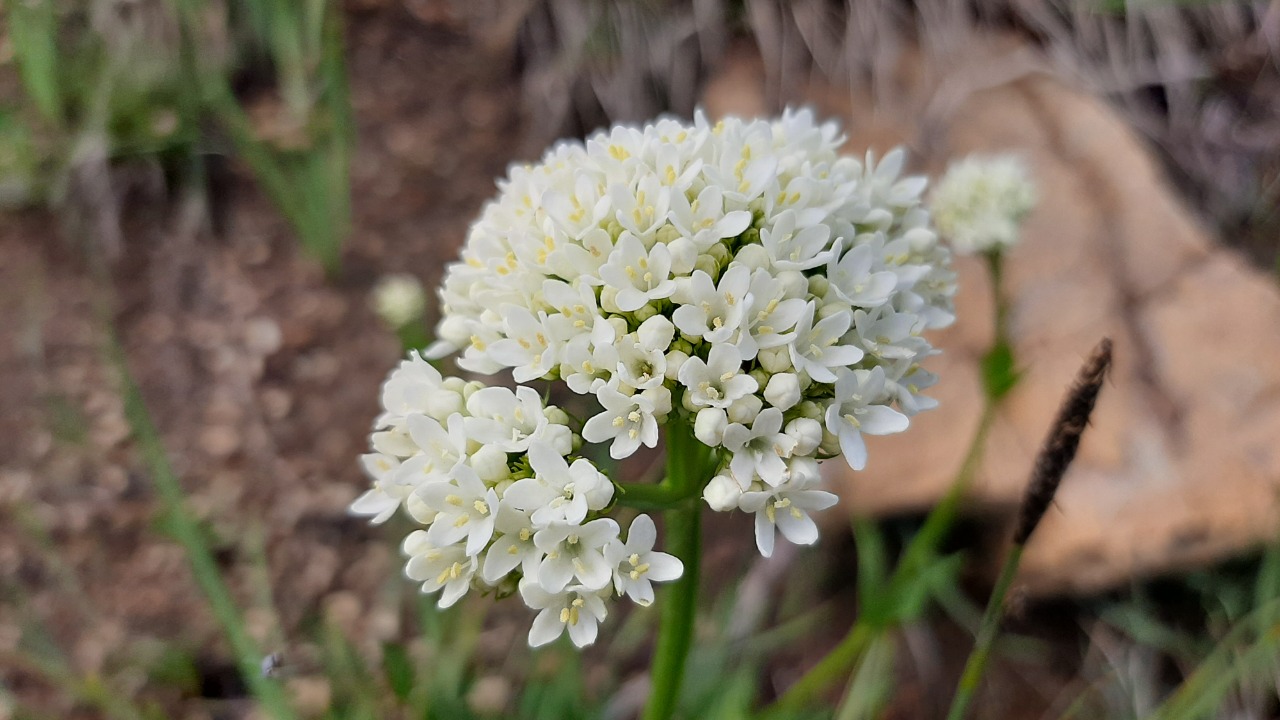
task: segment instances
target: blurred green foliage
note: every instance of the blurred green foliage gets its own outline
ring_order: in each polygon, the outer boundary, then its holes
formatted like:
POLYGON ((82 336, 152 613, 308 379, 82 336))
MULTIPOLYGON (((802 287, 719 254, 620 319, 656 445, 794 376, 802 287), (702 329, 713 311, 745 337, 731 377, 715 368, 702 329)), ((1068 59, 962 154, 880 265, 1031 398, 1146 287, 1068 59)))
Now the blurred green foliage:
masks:
POLYGON ((24 93, 22 98, 0 98, 0 203, 7 205, 44 204, 57 206, 68 201, 68 178, 82 159, 78 150, 90 141, 105 147, 109 163, 136 158, 154 161, 171 171, 166 175, 204 183, 204 158, 229 152, 245 164, 293 227, 304 247, 331 271, 338 266, 342 241, 350 226, 349 163, 354 134, 344 65, 341 15, 334 0, 273 0, 224 4, 215 0, 149 0, 127 3, 110 0, 9 0, 4 6, 8 42, 24 93), (242 97, 233 92, 240 80, 267 73, 271 78, 242 97))

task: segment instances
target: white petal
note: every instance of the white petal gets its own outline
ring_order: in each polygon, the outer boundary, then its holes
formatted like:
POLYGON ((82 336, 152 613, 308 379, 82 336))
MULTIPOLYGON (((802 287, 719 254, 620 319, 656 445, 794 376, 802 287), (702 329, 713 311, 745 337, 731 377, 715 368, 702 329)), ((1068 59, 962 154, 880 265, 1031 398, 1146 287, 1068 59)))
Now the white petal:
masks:
POLYGON ((766 557, 771 557, 774 548, 775 536, 775 527, 773 523, 769 521, 765 513, 762 511, 755 514, 755 535, 758 548, 762 556, 766 557))
POLYGON ((548 607, 540 612, 531 625, 528 640, 530 647, 538 647, 554 641, 563 633, 565 626, 559 619, 559 607, 548 607))

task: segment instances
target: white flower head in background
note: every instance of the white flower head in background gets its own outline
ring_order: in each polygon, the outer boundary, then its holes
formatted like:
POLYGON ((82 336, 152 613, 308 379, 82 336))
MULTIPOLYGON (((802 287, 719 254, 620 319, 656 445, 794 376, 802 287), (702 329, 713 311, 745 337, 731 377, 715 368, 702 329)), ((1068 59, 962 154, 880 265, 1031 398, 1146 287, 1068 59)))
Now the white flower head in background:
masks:
POLYGON ((426 293, 420 281, 412 275, 401 273, 382 276, 374 286, 371 292, 371 304, 377 315, 391 328, 398 329, 422 320, 426 305, 426 293))
POLYGON ((589 399, 590 412, 572 419, 528 385, 513 390, 445 377, 415 353, 388 378, 365 466, 373 485, 350 509, 381 523, 402 507, 420 526, 405 544, 409 576, 449 605, 470 589, 518 594, 538 614, 528 640, 538 646, 566 633, 579 646, 592 643, 612 601, 625 597, 645 606, 654 598, 653 583, 676 580, 685 571, 679 559, 661 551, 654 520, 639 514, 624 532, 610 511, 627 497, 578 448, 586 441, 619 461, 658 444, 663 424, 675 423, 714 458, 701 494, 712 510, 754 513, 759 552, 771 555, 777 532, 793 543, 812 544, 819 534, 809 513, 834 505, 835 496, 821 489, 817 461, 841 455, 857 470, 869 461, 863 436, 902 432, 914 414, 934 405, 922 392, 935 380, 919 363, 936 352, 923 334, 952 323, 955 276, 922 202, 925 179, 901 176, 904 153, 842 157, 839 128, 801 109, 770 120, 659 120, 642 127, 618 127, 554 146, 537 164, 515 165, 470 230, 460 257, 444 273, 437 340, 425 354, 434 359, 456 354, 459 367, 486 375, 508 370, 516 382, 556 382, 589 399))
POLYGON ((990 156, 972 155, 952 163, 930 197, 930 205, 938 231, 958 253, 967 255, 1004 250, 1017 242, 1021 223, 1036 203, 1036 190, 1027 165, 1019 156, 1005 154, 990 156))

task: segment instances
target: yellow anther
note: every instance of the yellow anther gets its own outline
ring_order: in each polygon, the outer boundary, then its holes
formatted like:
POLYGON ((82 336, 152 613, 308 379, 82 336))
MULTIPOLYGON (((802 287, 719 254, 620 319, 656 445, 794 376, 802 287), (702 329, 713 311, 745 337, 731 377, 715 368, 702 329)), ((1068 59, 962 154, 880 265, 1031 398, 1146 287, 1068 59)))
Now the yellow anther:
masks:
POLYGON ((473 506, 477 512, 483 515, 488 514, 489 508, 486 502, 482 500, 476 500, 473 504, 473 506))
POLYGON ((448 504, 460 507, 463 503, 462 497, 454 494, 450 494, 445 497, 445 500, 448 504))

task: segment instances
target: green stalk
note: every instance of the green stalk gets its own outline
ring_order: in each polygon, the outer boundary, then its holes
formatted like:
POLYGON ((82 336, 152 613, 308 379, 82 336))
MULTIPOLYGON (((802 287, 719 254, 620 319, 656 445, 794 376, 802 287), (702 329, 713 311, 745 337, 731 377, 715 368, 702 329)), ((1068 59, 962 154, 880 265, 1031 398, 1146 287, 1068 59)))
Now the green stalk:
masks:
POLYGON ((946 720, 963 720, 982 678, 1004 614, 1004 603, 1017 571, 1024 548, 1022 544, 1015 544, 1006 559, 985 610, 974 647, 966 663, 946 720))
MULTIPOLYGON (((961 466, 947 493, 927 516, 919 532, 913 537, 889 581, 891 592, 915 580, 919 571, 927 565, 946 533, 950 529, 981 462, 986 442, 1000 401, 1018 381, 1007 325, 1008 302, 1003 290, 1003 261, 999 251, 986 255, 992 285, 994 336, 993 346, 983 359, 983 407, 978 424, 961 466)), ((797 710, 805 707, 829 687, 842 680, 860 659, 869 643, 887 627, 878 627, 861 614, 841 643, 797 681, 770 707, 771 711, 786 709, 797 710)))
MULTIPOLYGON (((683 575, 662 592, 659 633, 652 665, 650 699, 643 716, 643 720, 669 720, 675 711, 693 634, 698 586, 701 543, 700 509, 694 497, 706 482, 710 457, 705 448, 692 436, 690 427, 673 414, 667 428, 667 477, 662 484, 670 495, 683 498, 664 512, 666 529, 665 550, 683 562, 683 575)), ((628 491, 634 492, 646 486, 635 486, 628 491)))

